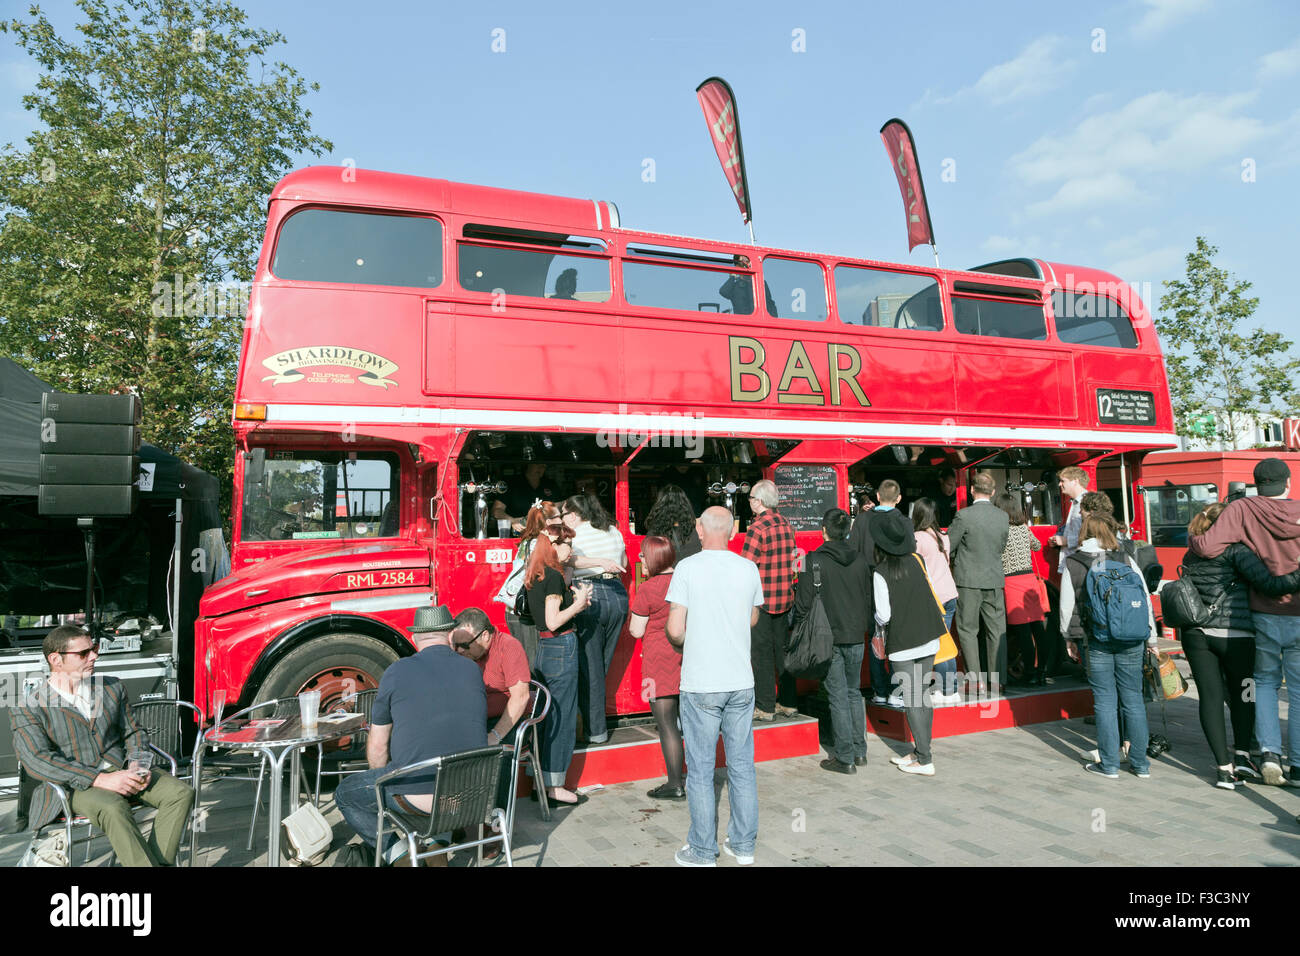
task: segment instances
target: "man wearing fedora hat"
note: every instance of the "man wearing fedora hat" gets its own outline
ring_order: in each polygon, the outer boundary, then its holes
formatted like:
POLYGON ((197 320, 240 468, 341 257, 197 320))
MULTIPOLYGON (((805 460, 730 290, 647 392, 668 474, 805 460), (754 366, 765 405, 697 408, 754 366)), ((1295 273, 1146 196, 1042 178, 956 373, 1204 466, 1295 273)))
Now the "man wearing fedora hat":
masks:
MULTIPOLYGON (((486 693, 478 665, 452 649, 450 636, 457 626, 447 607, 418 607, 410 632, 416 653, 391 664, 383 675, 372 709, 366 756, 370 770, 349 776, 337 789, 334 800, 344 818, 370 848, 375 847, 377 810, 375 783, 385 772, 435 757, 483 747, 487 714, 486 693)), ((434 775, 431 771, 394 787, 385 796, 390 808, 429 812, 434 775)), ((406 846, 391 836, 384 857, 391 865, 404 854, 406 846)))
MULTIPOLYGON (((1271 598, 1252 590, 1249 599, 1255 630, 1255 731, 1263 756, 1261 769, 1265 784, 1300 786, 1300 680, 1300 593, 1271 598), (1284 671, 1289 694, 1289 775, 1284 777, 1282 769, 1282 746, 1278 704, 1279 689, 1284 671)), ((1232 542, 1245 544, 1257 553, 1273 576, 1295 571, 1300 554, 1300 501, 1290 500, 1291 478, 1289 466, 1280 458, 1267 458, 1256 464, 1253 475, 1258 495, 1230 502, 1206 533, 1188 538, 1192 553, 1208 558, 1220 556, 1232 542)))

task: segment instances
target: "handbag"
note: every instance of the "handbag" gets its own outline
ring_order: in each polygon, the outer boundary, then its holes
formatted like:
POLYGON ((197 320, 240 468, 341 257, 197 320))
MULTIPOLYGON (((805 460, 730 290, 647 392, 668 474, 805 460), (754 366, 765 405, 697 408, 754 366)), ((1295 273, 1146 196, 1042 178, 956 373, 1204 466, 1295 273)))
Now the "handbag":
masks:
MULTIPOLYGON (((934 659, 935 664, 943 663, 949 660, 955 659, 958 653, 958 649, 949 630, 945 628, 939 639, 940 645, 934 659)), ((937 595, 927 573, 926 579, 939 612, 941 620, 944 616, 943 606, 937 595)), ((925 567, 923 558, 919 555, 913 555, 921 565, 924 573, 925 567)))
POLYGON ((1217 605, 1206 606, 1198 590, 1190 580, 1182 575, 1182 567, 1179 571, 1180 576, 1162 587, 1159 592, 1163 620, 1166 625, 1177 628, 1200 627, 1209 623, 1217 609, 1217 605))
POLYGON ((18 864, 19 867, 70 867, 69 851, 66 830, 60 829, 39 840, 32 841, 18 864))
POLYGON ((324 861, 329 851, 332 840, 332 829, 315 804, 305 803, 282 821, 281 834, 281 846, 284 857, 298 865, 315 866, 324 861))
POLYGON ((829 671, 833 650, 834 636, 821 596, 821 579, 819 563, 810 556, 814 594, 810 609, 799 621, 791 632, 783 664, 784 670, 795 677, 814 680, 824 680, 829 671))

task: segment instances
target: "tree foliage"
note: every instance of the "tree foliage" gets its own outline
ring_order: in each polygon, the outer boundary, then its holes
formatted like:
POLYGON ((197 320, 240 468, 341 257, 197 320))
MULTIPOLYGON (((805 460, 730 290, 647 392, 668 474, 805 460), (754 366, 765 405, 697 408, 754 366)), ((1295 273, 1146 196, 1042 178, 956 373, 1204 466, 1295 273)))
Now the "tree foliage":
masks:
POLYGON ((30 20, 0 23, 35 60, 41 71, 35 90, 22 103, 42 121, 22 150, 7 144, 0 156, 0 350, 59 388, 76 392, 135 391, 143 398, 146 439, 228 481, 233 455, 230 410, 244 315, 237 296, 202 299, 195 288, 251 282, 264 226, 266 198, 297 155, 331 150, 332 144, 312 134, 303 101, 310 87, 292 68, 270 56, 283 36, 247 26, 244 11, 221 0, 128 0, 110 7, 106 0, 78 0, 83 19, 77 38, 59 36, 37 6, 29 9, 30 20))
POLYGON ((1196 419, 1213 414, 1220 437, 1235 449, 1238 429, 1261 417, 1297 407, 1300 397, 1295 388, 1300 372, 1300 361, 1290 356, 1292 343, 1281 334, 1247 326, 1260 300, 1247 295, 1253 285, 1212 264, 1218 250, 1203 237, 1197 237, 1195 250, 1186 256, 1186 278, 1164 281, 1166 290, 1159 303, 1163 315, 1155 322, 1163 344, 1170 388, 1179 434, 1191 437, 1196 419))

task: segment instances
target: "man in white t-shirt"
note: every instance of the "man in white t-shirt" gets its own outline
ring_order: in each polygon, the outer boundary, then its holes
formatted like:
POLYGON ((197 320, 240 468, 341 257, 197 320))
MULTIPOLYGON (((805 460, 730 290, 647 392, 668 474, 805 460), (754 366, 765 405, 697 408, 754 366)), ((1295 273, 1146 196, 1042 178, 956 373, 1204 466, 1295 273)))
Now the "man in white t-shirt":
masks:
POLYGON ((751 633, 764 598, 757 565, 727 549, 733 533, 733 516, 726 508, 714 506, 705 510, 696 525, 704 550, 677 564, 666 596, 671 608, 666 630, 670 640, 684 649, 680 688, 680 712, 689 773, 686 786, 691 821, 687 845, 677 852, 675 861, 684 866, 715 866, 717 855, 717 814, 713 786, 716 745, 721 734, 726 754, 730 816, 728 837, 722 849, 743 865, 752 863, 758 827, 758 806, 753 740, 754 678, 750 663, 751 633))

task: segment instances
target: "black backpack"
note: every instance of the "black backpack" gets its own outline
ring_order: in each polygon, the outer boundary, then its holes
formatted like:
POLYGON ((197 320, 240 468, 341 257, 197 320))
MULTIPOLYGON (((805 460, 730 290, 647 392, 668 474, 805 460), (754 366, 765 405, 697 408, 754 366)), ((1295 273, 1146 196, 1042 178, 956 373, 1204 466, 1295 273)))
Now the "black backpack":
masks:
POLYGON ((829 671, 833 650, 834 636, 820 593, 821 581, 819 564, 810 554, 809 559, 814 587, 814 596, 810 609, 791 632, 784 660, 784 670, 795 677, 823 681, 829 671))

